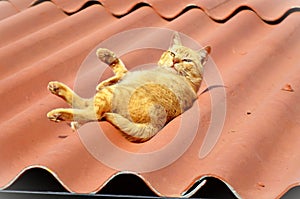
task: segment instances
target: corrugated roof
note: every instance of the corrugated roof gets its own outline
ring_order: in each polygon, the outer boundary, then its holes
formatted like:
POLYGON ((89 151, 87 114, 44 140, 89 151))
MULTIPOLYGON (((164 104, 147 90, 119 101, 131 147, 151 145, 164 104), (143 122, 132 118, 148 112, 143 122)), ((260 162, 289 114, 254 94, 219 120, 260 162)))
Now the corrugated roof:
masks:
MULTIPOLYGON (((174 196, 181 196, 198 180, 210 176, 220 179, 226 183, 239 198, 278 198, 290 188, 299 184, 300 171, 298 167, 300 160, 299 150, 300 110, 299 101, 300 97, 299 62, 298 56, 300 49, 299 2, 285 1, 223 1, 181 1, 167 5, 167 1, 125 1, 121 4, 116 1, 70 1, 56 0, 50 1, 12 0, 0 2, 1 16, 0 27, 0 112, 0 169, 0 188, 5 189, 24 171, 33 167, 44 168, 53 174, 67 190, 80 193, 91 193, 102 189, 116 174, 125 170, 112 167, 96 159, 85 147, 79 134, 74 133, 67 125, 49 122, 45 114, 53 108, 66 107, 65 103, 50 94, 46 89, 49 81, 54 80, 61 81, 73 88, 78 82, 78 73, 84 65, 93 66, 88 74, 92 74, 94 68, 101 68, 94 60, 93 55, 97 47, 118 33, 136 28, 159 27, 176 30, 188 36, 204 46, 209 44, 213 49, 208 64, 205 69, 205 81, 201 87, 201 92, 209 86, 209 91, 202 93, 193 108, 167 125, 157 136, 144 144, 134 144, 127 141, 108 123, 100 122, 106 138, 125 152, 120 161, 128 162, 125 172, 136 173, 157 195, 174 196), (150 172, 138 172, 130 171, 130 162, 138 162, 141 154, 154 153, 166 147, 171 149, 175 142, 180 146, 188 146, 182 155, 170 165, 150 172), (217 142, 208 155, 200 148, 210 139, 217 142), (212 125, 217 123, 221 125, 220 136, 207 134, 212 125), (225 117, 222 113, 215 115, 211 113, 226 108, 225 117), (187 135, 177 134, 178 128, 183 129, 187 135), (221 77, 218 82, 214 77, 221 77)), ((146 50, 148 56, 138 51, 123 55, 126 65, 131 68, 143 63, 156 62, 159 56, 158 52, 146 50)), ((136 43, 143 43, 149 40, 136 35, 136 43)), ((158 157, 162 159, 169 157, 169 152, 158 157)), ((116 43, 114 48, 124 48, 121 43, 116 43)), ((112 74, 107 69, 104 78, 112 74)), ((113 153, 101 148, 104 153, 113 153)))
MULTIPOLYGON (((78 0, 74 1, 62 0, 51 0, 57 7, 68 13, 73 13, 81 9, 86 5, 97 4, 103 5, 107 10, 109 12, 116 16, 123 16, 142 6, 147 6, 152 7, 162 18, 174 18, 187 10, 196 8, 202 10, 210 17, 215 20, 223 20, 229 17, 234 13, 241 10, 251 10, 257 13, 263 20, 270 21, 274 21, 289 13, 290 10, 299 10, 300 6, 300 2, 289 0, 283 2, 279 0, 270 0, 262 2, 261 0, 248 1, 244 0, 235 1, 231 0, 200 0, 202 1, 194 0, 175 0, 166 4, 164 1, 154 0, 125 0, 121 5, 118 0, 78 0)), ((18 10, 23 10, 33 5, 43 2, 43 0, 12 0, 8 1, 18 10)))

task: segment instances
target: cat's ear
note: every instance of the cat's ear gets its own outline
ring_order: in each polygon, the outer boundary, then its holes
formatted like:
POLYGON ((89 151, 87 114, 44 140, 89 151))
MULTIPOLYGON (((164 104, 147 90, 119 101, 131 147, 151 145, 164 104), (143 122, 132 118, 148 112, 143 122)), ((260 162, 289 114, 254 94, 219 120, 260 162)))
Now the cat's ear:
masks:
POLYGON ((177 45, 182 45, 180 37, 178 32, 174 32, 172 38, 170 47, 171 46, 172 48, 172 46, 177 45))
POLYGON ((203 65, 207 62, 208 58, 208 54, 209 55, 211 51, 211 47, 209 46, 207 46, 197 51, 198 55, 199 55, 201 64, 203 65))

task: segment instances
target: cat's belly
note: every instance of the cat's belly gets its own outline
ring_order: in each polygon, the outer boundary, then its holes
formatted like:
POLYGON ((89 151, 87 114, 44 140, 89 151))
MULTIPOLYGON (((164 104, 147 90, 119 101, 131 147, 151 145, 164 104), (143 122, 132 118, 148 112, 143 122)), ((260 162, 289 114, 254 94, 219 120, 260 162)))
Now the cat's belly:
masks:
POLYGON ((149 83, 137 88, 132 94, 129 100, 128 105, 128 110, 131 120, 138 123, 147 123, 151 121, 152 117, 157 117, 158 114, 162 114, 159 110, 155 110, 157 105, 162 107, 166 114, 165 116, 166 121, 169 121, 183 112, 181 108, 180 103, 175 94, 165 87, 159 84, 153 84, 149 83))
POLYGON ((168 72, 164 73, 164 71, 151 70, 149 71, 141 71, 133 72, 126 77, 114 87, 114 96, 112 102, 112 112, 118 113, 130 120, 139 123, 149 123, 153 117, 159 117, 160 112, 155 110, 155 107, 159 106, 165 110, 167 122, 180 114, 187 109, 191 107, 196 98, 196 95, 190 86, 182 78, 168 72))

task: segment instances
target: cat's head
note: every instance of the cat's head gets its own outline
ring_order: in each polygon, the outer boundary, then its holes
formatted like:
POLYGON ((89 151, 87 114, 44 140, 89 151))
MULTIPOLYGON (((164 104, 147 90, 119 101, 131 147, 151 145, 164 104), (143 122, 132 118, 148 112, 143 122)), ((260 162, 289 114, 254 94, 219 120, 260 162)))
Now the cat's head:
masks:
POLYGON ((202 79, 203 71, 203 67, 208 59, 208 55, 211 50, 210 46, 205 47, 199 50, 193 50, 189 48, 182 45, 179 34, 175 32, 170 46, 168 50, 163 53, 158 63, 159 66, 176 73, 186 78, 191 84, 196 93, 200 86, 202 79))

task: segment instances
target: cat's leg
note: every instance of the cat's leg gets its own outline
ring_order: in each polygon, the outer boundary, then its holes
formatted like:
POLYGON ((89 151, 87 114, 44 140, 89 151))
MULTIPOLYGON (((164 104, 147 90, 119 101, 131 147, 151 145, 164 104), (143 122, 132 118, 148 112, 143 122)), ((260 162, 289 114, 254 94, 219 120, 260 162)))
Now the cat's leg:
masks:
POLYGON ((88 109, 82 109, 64 108, 56 108, 58 109, 53 109, 53 110, 47 113, 47 117, 52 121, 56 122, 65 121, 97 121, 98 119, 95 113, 92 109, 86 108, 88 109))
POLYGON ((71 126, 74 130, 79 128, 82 125, 88 122, 96 121, 100 121, 102 119, 103 115, 105 112, 109 112, 111 109, 111 101, 113 96, 113 92, 112 88, 108 87, 105 87, 107 88, 101 90, 101 91, 97 92, 93 99, 91 99, 88 103, 89 105, 83 108, 80 107, 76 108, 58 108, 51 111, 47 113, 47 117, 52 121, 56 122, 65 121, 69 121, 71 122, 71 126))
POLYGON ((129 141, 136 142, 144 142, 150 139, 160 131, 164 126, 166 124, 167 116, 165 111, 164 108, 158 105, 154 105, 149 111, 149 115, 151 119, 152 120, 148 123, 137 123, 133 122, 119 114, 115 113, 106 113, 104 114, 104 118, 112 124, 123 132, 125 136, 129 141))
POLYGON ((125 66, 121 59, 118 58, 115 53, 107 49, 103 48, 99 48, 96 53, 98 58, 103 62, 109 65, 112 69, 115 74, 115 76, 101 82, 96 88, 98 91, 105 87, 116 83, 125 76, 125 75, 128 71, 125 66))
POLYGON ((75 93, 74 91, 64 84, 60 82, 54 81, 52 81, 48 83, 48 89, 52 94, 56 95, 61 98, 65 100, 67 103, 75 108, 85 108, 91 105, 91 100, 82 98, 75 93))
POLYGON ((56 122, 65 121, 70 121, 72 129, 75 130, 79 128, 82 125, 88 122, 94 121, 98 121, 98 118, 93 109, 89 108, 83 109, 61 108, 57 108, 59 109, 55 109, 47 113, 47 117, 52 121, 56 122))

